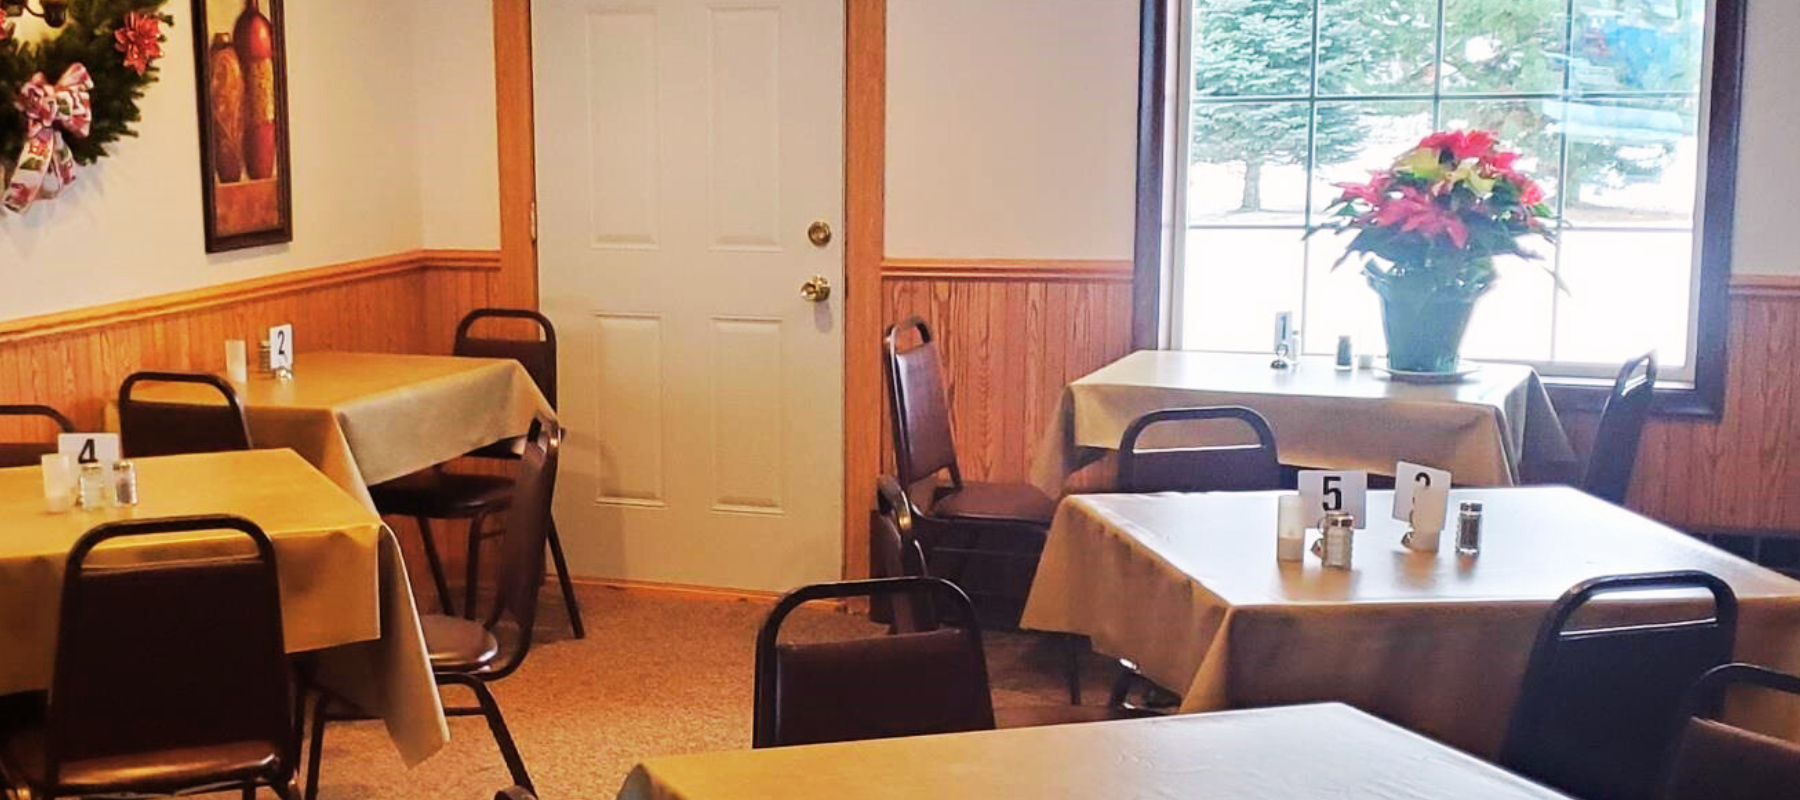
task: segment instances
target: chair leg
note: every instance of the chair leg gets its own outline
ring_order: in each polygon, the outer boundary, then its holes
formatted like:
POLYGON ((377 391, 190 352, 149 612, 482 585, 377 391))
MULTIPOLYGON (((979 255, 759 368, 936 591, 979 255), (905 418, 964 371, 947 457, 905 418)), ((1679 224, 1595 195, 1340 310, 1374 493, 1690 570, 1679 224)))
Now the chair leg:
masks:
POLYGON ((241 794, 242 800, 254 800, 256 792, 254 785, 247 784, 242 787, 241 794))
POLYGON ((1082 703, 1081 682, 1081 658, 1084 647, 1082 637, 1072 634, 1063 636, 1065 656, 1065 676, 1070 704, 1078 707, 1082 703))
POLYGON ((419 530, 439 601, 441 613, 453 616, 455 611, 450 599, 450 593, 441 559, 438 553, 434 535, 428 519, 424 517, 415 517, 419 530))
POLYGON ((480 582, 480 557, 485 521, 488 515, 485 510, 474 516, 469 523, 468 536, 463 616, 468 619, 476 619, 477 595, 480 582))
POLYGON ((555 523, 551 521, 549 531, 548 544, 567 610, 574 638, 585 639, 585 628, 579 603, 575 593, 571 578, 555 523))
POLYGON ((308 755, 306 784, 304 788, 304 800, 317 800, 322 760, 322 749, 327 718, 327 712, 330 702, 329 697, 321 693, 315 702, 311 734, 310 749, 308 755))
POLYGON ((440 673, 436 676, 440 684, 449 683, 465 686, 473 692, 515 784, 523 787, 535 794, 535 788, 530 779, 521 756, 506 724, 497 702, 486 684, 477 677, 451 673, 440 673))

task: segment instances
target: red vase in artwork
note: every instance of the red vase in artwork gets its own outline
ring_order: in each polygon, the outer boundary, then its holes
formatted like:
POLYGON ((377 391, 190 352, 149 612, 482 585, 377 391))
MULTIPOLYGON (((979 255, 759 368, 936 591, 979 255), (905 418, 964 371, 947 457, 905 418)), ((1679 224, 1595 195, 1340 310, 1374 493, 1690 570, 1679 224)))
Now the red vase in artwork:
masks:
POLYGON ((242 71, 245 95, 242 132, 244 167, 249 178, 255 181, 274 177, 277 160, 274 44, 272 23, 259 9, 259 0, 246 0, 245 7, 235 25, 233 39, 242 71))

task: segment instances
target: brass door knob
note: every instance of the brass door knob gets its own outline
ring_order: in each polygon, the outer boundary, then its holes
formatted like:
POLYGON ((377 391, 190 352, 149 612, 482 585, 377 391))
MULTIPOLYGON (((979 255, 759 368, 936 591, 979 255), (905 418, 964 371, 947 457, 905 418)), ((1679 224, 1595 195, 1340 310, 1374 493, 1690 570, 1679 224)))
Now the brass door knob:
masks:
POLYGON ((809 227, 807 233, 809 241, 817 247, 826 247, 832 239, 833 234, 830 225, 824 221, 815 221, 809 227))
POLYGON ((808 301, 817 303, 827 300, 831 294, 831 286, 827 278, 823 276, 815 276, 802 284, 800 288, 800 295, 808 301))

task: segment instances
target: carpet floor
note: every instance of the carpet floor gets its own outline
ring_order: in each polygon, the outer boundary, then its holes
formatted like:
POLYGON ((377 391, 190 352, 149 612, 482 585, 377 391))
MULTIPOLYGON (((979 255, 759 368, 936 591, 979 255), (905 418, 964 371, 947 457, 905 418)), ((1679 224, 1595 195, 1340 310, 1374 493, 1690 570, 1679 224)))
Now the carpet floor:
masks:
MULTIPOLYGON (((627 772, 639 761, 655 756, 746 748, 750 742, 754 637, 771 603, 666 592, 581 586, 587 638, 572 640, 553 581, 542 596, 538 644, 518 673, 492 685, 540 795, 547 800, 604 800, 614 797, 627 772)), ((378 722, 333 723, 327 732, 320 800, 485 800, 512 782, 481 718, 451 719, 451 741, 446 749, 410 771, 403 766, 378 722)), ((996 707, 1055 705, 1068 701, 1062 675, 1063 646, 1045 636, 992 632, 985 636, 996 707)), ((822 606, 800 610, 787 624, 795 639, 841 638, 878 633, 880 629, 863 618, 822 606)), ((1102 703, 1116 668, 1091 655, 1084 663, 1084 702, 1102 703)), ((448 689, 447 703, 469 703, 461 689, 448 689)))

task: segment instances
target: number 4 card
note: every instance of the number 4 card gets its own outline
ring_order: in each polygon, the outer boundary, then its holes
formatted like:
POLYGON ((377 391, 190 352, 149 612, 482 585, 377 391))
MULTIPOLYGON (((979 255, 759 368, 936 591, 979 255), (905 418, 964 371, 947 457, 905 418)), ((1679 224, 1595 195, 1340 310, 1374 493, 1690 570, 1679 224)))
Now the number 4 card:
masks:
POLYGON ((1366 515, 1367 473, 1363 471, 1309 471, 1300 471, 1298 485, 1302 500, 1302 507, 1306 514, 1308 527, 1320 527, 1326 513, 1343 512, 1353 515, 1357 529, 1366 527, 1366 515))

